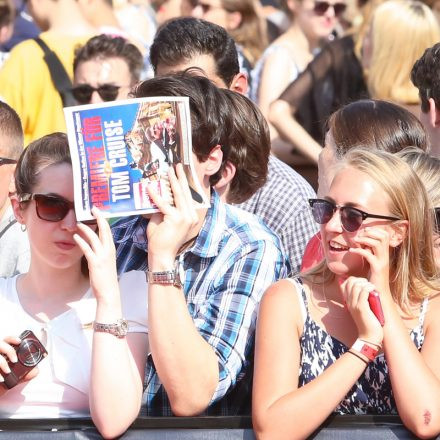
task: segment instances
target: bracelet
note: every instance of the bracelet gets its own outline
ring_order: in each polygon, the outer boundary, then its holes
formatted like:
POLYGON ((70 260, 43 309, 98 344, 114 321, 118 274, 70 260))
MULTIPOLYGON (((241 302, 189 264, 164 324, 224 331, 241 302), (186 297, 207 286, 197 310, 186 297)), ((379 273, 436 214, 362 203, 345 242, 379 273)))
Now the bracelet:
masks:
POLYGON ((347 353, 349 353, 355 356, 363 362, 364 362, 367 367, 369 363, 369 362, 363 358, 361 356, 350 350, 348 350, 347 353))
POLYGON ((378 350, 382 349, 382 345, 381 344, 377 344, 364 339, 359 339, 362 341, 370 345, 374 346, 378 348, 378 350))
POLYGON ((361 339, 357 339, 353 344, 350 349, 355 351, 363 355, 371 361, 374 361, 379 351, 380 350, 369 345, 362 340, 361 339))

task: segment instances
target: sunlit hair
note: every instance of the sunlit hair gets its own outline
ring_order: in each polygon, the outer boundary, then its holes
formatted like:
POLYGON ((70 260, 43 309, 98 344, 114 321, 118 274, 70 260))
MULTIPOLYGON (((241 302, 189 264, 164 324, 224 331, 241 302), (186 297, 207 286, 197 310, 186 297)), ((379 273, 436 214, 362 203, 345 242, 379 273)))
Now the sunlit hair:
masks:
POLYGON ((361 146, 373 150, 380 150, 395 153, 409 146, 414 146, 426 151, 428 146, 427 136, 424 127, 418 118, 402 106, 382 100, 364 99, 347 104, 333 113, 328 120, 327 129, 331 131, 335 146, 335 154, 338 159, 344 156, 350 149, 361 146))
MULTIPOLYGON (((377 193, 377 197, 387 197, 390 215, 409 222, 408 232, 402 243, 395 248, 390 248, 390 287, 394 300, 401 308, 409 313, 414 310, 413 306, 434 293, 440 291, 440 279, 438 278, 433 249, 432 235, 433 229, 431 205, 423 184, 417 175, 407 163, 396 155, 382 151, 371 151, 361 148, 351 149, 338 165, 339 170, 349 167, 366 174, 376 182, 383 191, 377 193)), ((305 273, 303 277, 313 282, 320 283, 330 281, 333 277, 325 260, 316 267, 305 273)), ((395 226, 398 227, 398 221, 395 226)))
POLYGON ((407 147, 397 154, 400 157, 412 167, 424 185, 427 191, 428 197, 433 207, 440 207, 440 159, 429 154, 415 147, 407 147))
POLYGON ((251 64, 253 66, 261 56, 268 43, 264 23, 258 13, 256 0, 222 0, 222 7, 228 12, 239 12, 241 15, 241 22, 236 29, 228 29, 229 34, 234 38, 235 42, 241 46, 244 54, 251 64))
POLYGON ((438 21, 429 7, 417 0, 389 0, 376 8, 372 22, 372 55, 368 73, 367 83, 370 93, 374 98, 390 100, 405 104, 419 104, 418 90, 412 83, 410 79, 410 72, 416 60, 421 57, 425 50, 440 40, 440 33, 438 21))

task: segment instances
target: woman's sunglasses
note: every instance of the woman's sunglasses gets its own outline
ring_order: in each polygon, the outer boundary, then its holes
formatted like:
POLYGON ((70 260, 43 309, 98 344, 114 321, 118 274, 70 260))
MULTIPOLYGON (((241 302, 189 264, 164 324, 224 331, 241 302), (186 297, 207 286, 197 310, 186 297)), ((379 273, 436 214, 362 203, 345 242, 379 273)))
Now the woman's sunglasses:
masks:
POLYGON ((340 206, 324 199, 309 199, 309 202, 314 220, 319 224, 325 224, 329 222, 338 208, 340 212, 341 223, 344 230, 348 232, 354 232, 359 229, 363 221, 367 218, 372 218, 397 221, 395 220, 401 220, 395 217, 370 214, 356 208, 348 206, 340 206))
POLYGON ((316 1, 313 9, 316 14, 319 15, 324 15, 330 7, 332 7, 334 11, 335 16, 338 17, 342 15, 345 11, 347 7, 348 6, 344 3, 336 3, 332 4, 325 1, 316 1))
MULTIPOLYGON (((71 209, 74 210, 74 203, 58 196, 42 194, 24 194, 21 199, 20 203, 27 202, 34 200, 35 202, 37 216, 43 220, 51 222, 57 222, 63 220, 71 209)), ((97 220, 88 220, 80 222, 89 225, 95 225, 97 220)))
POLYGON ((104 84, 96 88, 93 87, 88 84, 80 84, 72 88, 72 93, 74 97, 79 104, 86 104, 90 103, 91 98, 94 91, 97 91, 99 95, 103 101, 114 101, 116 98, 121 87, 122 86, 118 86, 110 84, 104 84))

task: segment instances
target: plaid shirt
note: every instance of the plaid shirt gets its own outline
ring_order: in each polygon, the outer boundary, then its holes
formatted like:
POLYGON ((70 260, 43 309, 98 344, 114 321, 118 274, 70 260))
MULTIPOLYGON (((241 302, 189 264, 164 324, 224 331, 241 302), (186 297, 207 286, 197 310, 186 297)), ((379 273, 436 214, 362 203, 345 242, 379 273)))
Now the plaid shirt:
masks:
POLYGON ((318 227, 311 214, 308 199, 316 197, 314 190, 304 178, 283 162, 271 155, 269 161, 268 179, 265 185, 248 200, 237 206, 256 215, 280 237, 283 245, 289 256, 293 273, 299 272, 305 247, 312 236, 318 231, 318 227))
MULTIPOLYGON (((212 347, 218 356, 219 383, 205 414, 228 415, 239 414, 249 409, 252 369, 252 358, 257 311, 259 302, 266 288, 277 280, 289 275, 289 264, 283 253, 279 239, 253 215, 221 202, 214 190, 204 224, 193 246, 179 257, 185 271, 184 291, 189 312, 200 334, 212 347)), ((145 269, 147 261, 145 235, 147 221, 140 217, 119 220, 112 227, 117 249, 118 268, 123 272, 135 269, 145 269)), ((161 383, 150 355, 147 366, 143 413, 150 415, 172 415, 170 405, 164 388, 161 383)))

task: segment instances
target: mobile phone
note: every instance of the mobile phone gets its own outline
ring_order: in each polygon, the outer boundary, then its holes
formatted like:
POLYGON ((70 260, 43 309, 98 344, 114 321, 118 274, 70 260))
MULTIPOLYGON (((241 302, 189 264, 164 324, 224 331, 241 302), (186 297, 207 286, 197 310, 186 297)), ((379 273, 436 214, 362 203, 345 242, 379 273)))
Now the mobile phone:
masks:
POLYGON ((379 294, 377 291, 373 291, 369 293, 368 301, 370 306, 370 308, 382 326, 384 326, 385 322, 383 311, 380 299, 379 294))
POLYGON ((19 337, 21 340, 20 344, 14 346, 17 356, 18 361, 15 364, 8 360, 8 364, 11 370, 10 374, 4 374, 4 384, 8 389, 12 388, 42 360, 46 357, 48 353, 43 345, 31 330, 26 330, 21 333, 19 337))

